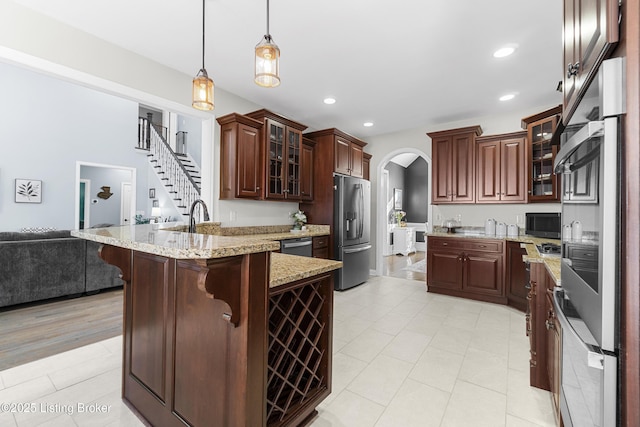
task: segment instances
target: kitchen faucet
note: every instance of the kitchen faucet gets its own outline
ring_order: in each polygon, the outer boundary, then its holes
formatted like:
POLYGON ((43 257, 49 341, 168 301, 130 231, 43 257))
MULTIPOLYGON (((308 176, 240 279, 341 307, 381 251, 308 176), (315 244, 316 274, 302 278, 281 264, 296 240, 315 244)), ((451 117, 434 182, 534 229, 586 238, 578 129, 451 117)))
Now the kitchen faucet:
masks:
POLYGON ((204 201, 200 199, 196 199, 192 204, 190 208, 189 215, 189 233, 196 233, 196 224, 194 216, 194 212, 195 208, 198 204, 201 204, 203 208, 203 221, 208 221, 210 220, 207 207, 204 201))

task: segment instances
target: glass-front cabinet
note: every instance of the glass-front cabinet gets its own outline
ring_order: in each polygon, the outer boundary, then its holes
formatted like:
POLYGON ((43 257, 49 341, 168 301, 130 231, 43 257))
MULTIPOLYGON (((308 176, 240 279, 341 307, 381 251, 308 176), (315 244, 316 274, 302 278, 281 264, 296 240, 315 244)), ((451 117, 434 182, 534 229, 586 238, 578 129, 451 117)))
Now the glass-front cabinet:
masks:
POLYGON ((272 200, 301 200, 302 196, 300 183, 301 177, 301 168, 302 132, 306 126, 266 110, 259 110, 245 115, 264 122, 263 134, 265 151, 266 170, 264 198, 272 200))
POLYGON ((528 118, 523 119, 523 125, 526 125, 530 150, 528 174, 528 202, 560 202, 561 176, 553 174, 553 165, 558 148, 558 145, 552 145, 552 137, 558 123, 559 116, 561 113, 561 107, 559 106, 552 109, 528 118))

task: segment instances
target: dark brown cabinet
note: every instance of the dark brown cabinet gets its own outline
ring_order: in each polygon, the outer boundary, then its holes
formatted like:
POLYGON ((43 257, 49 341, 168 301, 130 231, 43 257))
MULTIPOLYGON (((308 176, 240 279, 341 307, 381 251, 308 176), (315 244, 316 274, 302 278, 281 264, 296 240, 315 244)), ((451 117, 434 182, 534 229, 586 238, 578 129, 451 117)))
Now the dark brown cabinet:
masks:
POLYGON ((329 259, 329 236, 317 236, 312 238, 312 255, 314 258, 318 258, 329 259))
POLYGON ((479 125, 470 127, 427 133, 432 141, 433 172, 432 177, 432 203, 436 204, 443 203, 473 203, 475 199, 475 139, 483 133, 479 125))
MULTIPOLYGON (((313 202, 302 201, 299 208, 305 212, 310 223, 325 224, 334 227, 334 182, 333 173, 347 174, 346 169, 351 169, 352 175, 359 170, 359 177, 363 177, 363 170, 364 148, 367 143, 334 128, 304 134, 304 137, 315 142, 314 152, 313 191, 313 202), (347 167, 347 157, 353 166, 347 167), (336 168, 337 164, 341 164, 341 169, 336 168), (354 162, 360 164, 354 166, 354 162)), ((329 257, 334 258, 333 250, 334 246, 333 237, 329 235, 329 243, 328 247, 329 257)))
POLYGON ((257 199, 262 196, 263 168, 262 153, 262 143, 260 137, 260 130, 263 124, 259 121, 234 113, 233 113, 216 119, 221 126, 220 147, 220 199, 246 198, 257 199))
POLYGON ((619 28, 618 21, 619 11, 618 0, 564 0, 564 14, 563 37, 564 52, 563 71, 563 122, 567 123, 575 110, 578 100, 594 76, 596 68, 600 63, 612 50, 619 39, 619 28))
POLYGON ((372 156, 372 155, 367 153, 363 153, 363 178, 367 180, 370 180, 370 160, 372 156))
MULTIPOLYGON (((547 289, 545 298, 547 318, 545 323, 547 342, 547 351, 546 358, 547 372, 552 399, 554 406, 556 420, 556 424, 560 425, 559 421, 560 417, 560 403, 559 401, 560 393, 561 350, 561 326, 555 312, 552 300, 552 289, 547 289)), ((554 281, 550 280, 551 284, 554 281)))
POLYGON ((552 136, 556 129, 562 110, 561 105, 532 116, 522 119, 522 126, 527 129, 529 144, 529 162, 527 175, 528 197, 529 202, 560 202, 561 175, 556 175, 553 170, 553 166, 558 149, 557 145, 551 145, 552 136))
POLYGON ((306 129, 306 126, 263 109, 246 114, 245 116, 261 121, 263 125, 261 135, 263 147, 263 157, 265 162, 264 187, 264 198, 270 200, 301 200, 302 195, 300 181, 301 175, 302 131, 306 129))
POLYGON ((495 135, 477 138, 477 152, 476 203, 527 203, 527 185, 526 181, 527 159, 527 145, 526 132, 517 132, 507 134, 495 135))
POLYGON ((529 338, 530 346, 530 385, 545 390, 549 390, 549 382, 546 364, 547 350, 546 352, 547 342, 545 323, 547 319, 546 312, 545 298, 546 290, 546 273, 544 264, 540 263, 529 263, 530 275, 529 290, 527 298, 528 304, 526 316, 526 332, 529 338))
POLYGON ((497 303, 506 304, 506 299, 504 295, 504 242, 500 240, 434 237, 429 237, 427 255, 427 287, 429 292, 439 293, 497 303))
POLYGON ((506 266, 505 283, 507 300, 509 305, 521 311, 526 311, 527 305, 527 299, 528 289, 526 265, 523 260, 523 256, 527 254, 526 249, 522 248, 519 242, 508 241, 506 244, 506 266))
POLYGON ((300 165, 300 192, 302 201, 313 201, 313 196, 314 157, 315 142, 306 138, 303 138, 300 165))

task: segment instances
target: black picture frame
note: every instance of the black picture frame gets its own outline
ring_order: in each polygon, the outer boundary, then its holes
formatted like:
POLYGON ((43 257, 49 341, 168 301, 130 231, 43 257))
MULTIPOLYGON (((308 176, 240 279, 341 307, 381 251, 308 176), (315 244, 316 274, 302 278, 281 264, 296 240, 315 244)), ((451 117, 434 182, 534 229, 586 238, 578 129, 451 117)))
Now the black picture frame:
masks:
POLYGON ((155 199, 155 188, 150 188, 149 191, 149 198, 151 199, 155 199))

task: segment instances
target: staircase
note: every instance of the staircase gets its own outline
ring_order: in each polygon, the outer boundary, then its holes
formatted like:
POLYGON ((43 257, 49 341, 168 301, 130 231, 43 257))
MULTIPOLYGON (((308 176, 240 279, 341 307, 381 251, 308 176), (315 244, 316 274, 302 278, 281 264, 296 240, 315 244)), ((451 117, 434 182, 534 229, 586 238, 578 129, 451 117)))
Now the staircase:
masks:
POLYGON ((178 154, 173 151, 169 145, 164 135, 166 134, 161 126, 151 124, 148 128, 147 146, 149 151, 147 155, 150 162, 155 172, 171 196, 174 206, 184 217, 188 217, 190 207, 194 201, 200 198, 201 188, 201 179, 200 172, 197 165, 187 154, 178 154))

